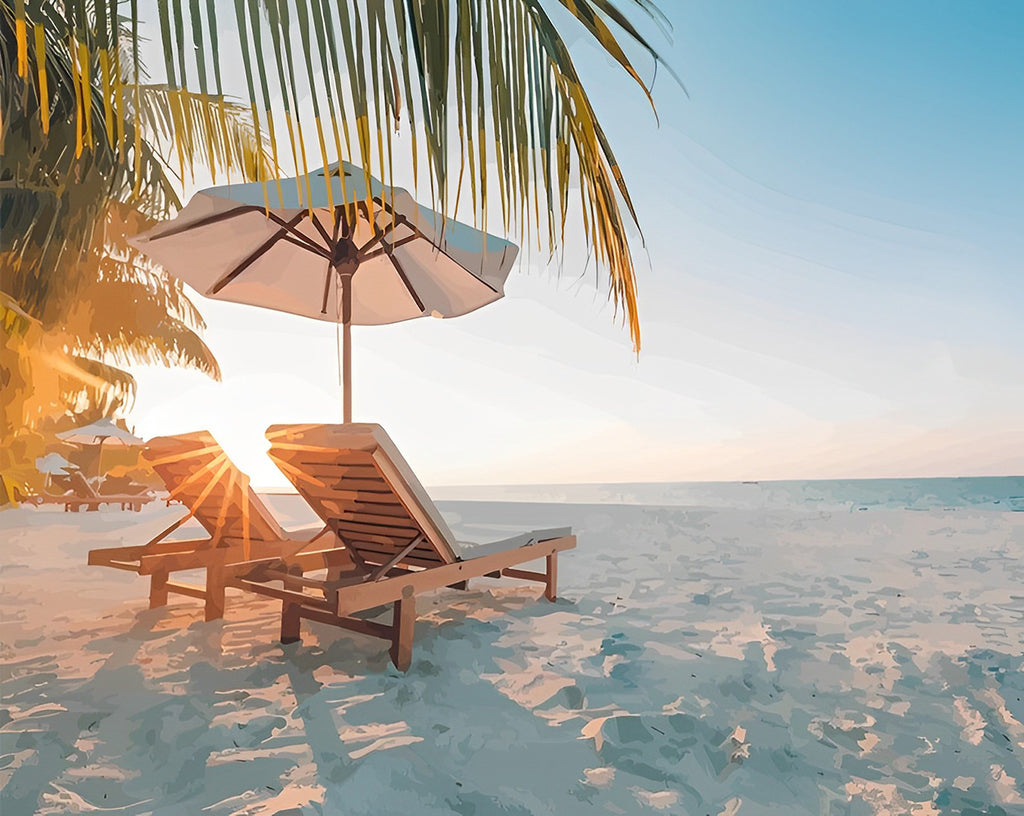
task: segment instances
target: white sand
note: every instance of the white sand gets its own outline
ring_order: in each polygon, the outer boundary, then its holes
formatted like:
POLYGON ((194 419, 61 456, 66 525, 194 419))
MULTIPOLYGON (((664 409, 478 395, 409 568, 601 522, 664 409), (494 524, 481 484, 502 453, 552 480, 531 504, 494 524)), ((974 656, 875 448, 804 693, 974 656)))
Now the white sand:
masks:
MULTIPOLYGON (((1024 514, 969 510, 923 512, 892 510, 847 513, 480 502, 442 505, 456 526, 508 528, 574 525, 582 540, 560 563, 561 601, 546 604, 535 585, 478 580, 468 594, 448 590, 420 599, 413 667, 403 676, 389 666, 385 642, 306 622, 303 644, 278 645, 278 604, 230 591, 226 620, 204 624, 198 602, 178 596, 163 610, 146 611, 147 579, 85 564, 89 548, 142 542, 183 510, 151 505, 140 514, 116 512, 66 514, 53 507, 0 512, 4 676, 0 714, 0 813, 228 814, 542 814, 647 813, 719 815, 1024 813, 1024 585, 1024 514)), ((304 521, 302 509, 291 506, 293 521, 304 521)))

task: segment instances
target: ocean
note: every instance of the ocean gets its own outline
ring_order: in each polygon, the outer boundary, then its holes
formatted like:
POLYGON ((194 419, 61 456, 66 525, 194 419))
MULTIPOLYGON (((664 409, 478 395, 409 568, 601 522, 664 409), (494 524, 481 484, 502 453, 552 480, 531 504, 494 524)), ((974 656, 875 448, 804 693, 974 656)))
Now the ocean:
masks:
POLYGON ((972 508, 1024 512, 1024 476, 998 477, 910 478, 731 482, 686 482, 493 486, 449 486, 429 488, 434 500, 594 503, 751 509, 762 508, 816 508, 830 510, 907 509, 914 510, 972 508))

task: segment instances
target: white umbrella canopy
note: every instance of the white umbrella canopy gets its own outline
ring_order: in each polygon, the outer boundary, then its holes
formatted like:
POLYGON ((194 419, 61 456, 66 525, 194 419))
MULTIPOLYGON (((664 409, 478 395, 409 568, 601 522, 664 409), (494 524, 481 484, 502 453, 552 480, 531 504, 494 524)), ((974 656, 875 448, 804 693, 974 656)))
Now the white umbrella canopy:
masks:
POLYGON ((110 418, 103 418, 89 424, 75 429, 55 434, 58 438, 74 444, 85 445, 102 445, 102 444, 127 447, 144 445, 146 441, 119 427, 110 418))
POLYGON ((35 463, 36 469, 41 473, 49 476, 58 475, 67 475, 67 469, 74 467, 68 460, 59 454, 55 453, 50 453, 40 457, 36 458, 35 463))
POLYGON ((145 444, 144 440, 119 427, 110 418, 102 418, 95 422, 68 431, 57 433, 56 436, 64 441, 79 445, 87 446, 98 445, 96 467, 96 474, 98 478, 102 472, 101 466, 103 446, 128 447, 141 446, 145 444))
POLYGON ((351 355, 350 326, 387 324, 425 316, 448 318, 465 314, 503 297, 505 283, 519 249, 512 243, 447 218, 417 203, 405 189, 384 186, 354 165, 343 163, 304 176, 263 183, 223 185, 198 192, 177 216, 132 239, 134 245, 205 296, 254 305, 344 325, 344 421, 351 421, 351 355))

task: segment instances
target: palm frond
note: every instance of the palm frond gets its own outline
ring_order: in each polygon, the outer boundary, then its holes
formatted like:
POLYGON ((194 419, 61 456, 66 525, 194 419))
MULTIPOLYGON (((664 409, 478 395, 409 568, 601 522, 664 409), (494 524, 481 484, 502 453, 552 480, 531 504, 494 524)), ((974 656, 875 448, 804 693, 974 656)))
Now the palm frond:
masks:
POLYGON ((186 299, 172 287, 165 287, 163 273, 108 260, 100 276, 83 289, 74 307, 68 315, 64 327, 69 339, 69 351, 122 365, 176 365, 196 369, 215 379, 220 379, 220 370, 212 353, 193 328, 184 320, 174 316, 175 311, 192 317, 191 309, 182 308, 186 299))
POLYGON ((0 434, 0 439, 6 447, 15 435, 41 426, 55 417, 89 408, 108 415, 130 403, 134 396, 135 383, 130 374, 100 361, 83 357, 68 350, 71 338, 59 329, 48 330, 5 293, 0 293, 0 434))
POLYGON ((61 380, 61 399, 67 410, 74 414, 80 414, 92 410, 103 416, 111 416, 130 407, 137 393, 137 382, 130 373, 111 365, 89 358, 76 355, 68 355, 68 365, 61 380))
MULTIPOLYGON (((560 251, 569 218, 578 218, 596 259, 607 272, 610 294, 628 324, 637 349, 640 341, 636 283, 628 234, 640 226, 623 176, 563 37, 562 23, 555 24, 548 11, 561 10, 651 99, 651 89, 636 58, 663 65, 657 49, 640 28, 638 16, 668 34, 667 20, 652 0, 298 0, 234 0, 254 140, 239 153, 232 153, 223 120, 210 108, 223 103, 208 91, 211 72, 219 83, 224 57, 216 37, 216 3, 158 3, 167 87, 160 103, 151 103, 149 121, 171 137, 181 176, 197 161, 221 166, 237 159, 265 179, 278 172, 278 126, 285 127, 293 166, 301 172, 325 160, 347 159, 392 184, 397 144, 410 152, 414 175, 427 181, 435 207, 450 215, 469 205, 474 222, 486 230, 489 212, 500 209, 503 230, 560 251), (262 154, 262 129, 269 138, 270 162, 250 161, 262 154), (392 132, 403 128, 411 138, 393 141, 392 132)), ((131 43, 132 62, 138 59, 137 25, 123 31, 115 22, 115 0, 96 0, 108 10, 90 26, 86 4, 63 3, 63 36, 84 47, 85 60, 71 49, 56 85, 83 88, 84 78, 104 76, 101 55, 110 52, 114 40, 131 43)), ((64 110, 77 122, 65 145, 84 140, 86 153, 107 141, 111 104, 105 80, 89 80, 97 95, 78 98, 64 93, 64 110)), ((33 61, 33 47, 11 27, 10 59, 33 61)), ((122 143, 133 143, 126 127, 122 143)))
POLYGON ((252 180, 269 177, 276 172, 269 156, 265 154, 256 133, 249 108, 206 93, 192 93, 163 85, 139 85, 138 121, 148 143, 167 151, 171 149, 179 153, 187 167, 205 165, 215 175, 236 176, 242 180, 252 180))
MULTIPOLYGON (((94 246, 93 234, 112 201, 124 201, 153 218, 163 218, 180 208, 177 182, 165 156, 178 150, 179 167, 209 164, 215 174, 229 171, 249 182, 274 171, 260 149, 255 127, 247 108, 213 95, 192 94, 146 83, 146 71, 137 57, 137 33, 118 21, 116 5, 109 1, 90 4, 41 2, 28 5, 27 24, 41 32, 41 37, 24 41, 27 61, 38 67, 37 78, 4 71, 0 78, 0 241, 5 252, 28 256, 25 263, 39 269, 56 269, 94 246)), ((0 56, 18 50, 18 13, 9 0, 0 0, 0 56)))
POLYGON ((82 355, 94 359, 100 358, 116 365, 161 365, 167 367, 175 366, 194 369, 216 380, 221 378, 220 368, 213 353, 198 334, 181 322, 168 317, 156 323, 138 326, 127 323, 108 333, 96 332, 80 350, 82 355))

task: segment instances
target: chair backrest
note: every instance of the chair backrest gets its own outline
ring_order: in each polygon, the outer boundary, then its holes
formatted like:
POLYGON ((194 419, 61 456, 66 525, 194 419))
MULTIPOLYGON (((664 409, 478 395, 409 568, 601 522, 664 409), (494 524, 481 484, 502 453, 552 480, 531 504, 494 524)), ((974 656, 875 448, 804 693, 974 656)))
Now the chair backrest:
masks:
POLYGON ((381 426, 367 422, 335 425, 274 425, 265 433, 272 444, 268 454, 314 510, 358 559, 369 565, 387 565, 421 535, 422 540, 400 560, 402 564, 427 567, 459 560, 453 548, 454 536, 408 464, 381 426))
POLYGON ((166 484, 172 498, 178 498, 213 538, 232 540, 278 541, 285 537, 285 533, 269 510, 251 487, 248 476, 238 469, 208 431, 155 438, 149 441, 143 455, 166 484))
POLYGON ((73 471, 69 474, 68 481, 72 492, 77 498, 88 499, 93 499, 100 496, 80 471, 73 471))

